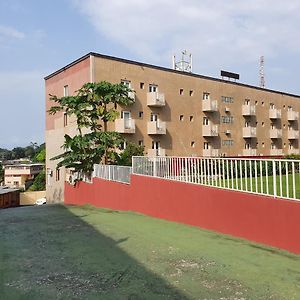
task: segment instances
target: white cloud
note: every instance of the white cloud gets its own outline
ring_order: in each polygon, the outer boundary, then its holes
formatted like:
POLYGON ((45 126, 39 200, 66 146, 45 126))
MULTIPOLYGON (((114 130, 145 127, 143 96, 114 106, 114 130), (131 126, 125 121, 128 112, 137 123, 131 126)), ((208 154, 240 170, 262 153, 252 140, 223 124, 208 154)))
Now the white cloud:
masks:
POLYGON ((269 58, 283 57, 287 53, 300 54, 300 41, 298 34, 300 23, 299 13, 300 9, 300 0, 283 1, 279 0, 253 0, 249 1, 233 0, 188 0, 184 1, 178 0, 169 1, 165 0, 129 0, 125 1, 119 0, 104 1, 100 0, 74 0, 75 4, 83 15, 87 16, 89 20, 101 34, 113 40, 148 62, 164 64, 170 66, 171 56, 174 52, 178 53, 181 49, 189 49, 194 55, 196 68, 207 73, 221 67, 233 66, 237 68, 251 64, 257 67, 259 56, 263 54, 269 58))
POLYGON ((0 38, 3 37, 11 39, 14 39, 21 40, 25 38, 25 34, 23 32, 19 31, 16 29, 12 27, 0 25, 0 38))

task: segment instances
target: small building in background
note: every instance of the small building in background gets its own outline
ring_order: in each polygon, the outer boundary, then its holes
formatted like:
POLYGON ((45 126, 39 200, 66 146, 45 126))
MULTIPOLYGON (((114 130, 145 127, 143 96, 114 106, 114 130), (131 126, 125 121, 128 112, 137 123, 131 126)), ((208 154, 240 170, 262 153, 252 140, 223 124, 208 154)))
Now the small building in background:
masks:
POLYGON ((20 205, 20 191, 17 189, 15 189, 0 187, 0 209, 3 208, 16 207, 20 205))
POLYGON ((44 164, 36 163, 34 163, 30 164, 15 164, 5 165, 4 168, 4 185, 13 188, 24 189, 24 190, 31 185, 35 177, 43 170, 44 166, 44 164))

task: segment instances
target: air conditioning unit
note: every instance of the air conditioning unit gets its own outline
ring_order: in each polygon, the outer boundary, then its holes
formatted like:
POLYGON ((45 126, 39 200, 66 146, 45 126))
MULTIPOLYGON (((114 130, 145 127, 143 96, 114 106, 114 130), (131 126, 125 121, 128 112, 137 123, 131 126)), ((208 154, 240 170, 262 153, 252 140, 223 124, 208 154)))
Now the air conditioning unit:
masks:
POLYGON ((225 107, 225 113, 226 113, 230 112, 230 108, 229 107, 225 107))
POLYGON ((225 133, 226 135, 230 135, 231 133, 231 131, 230 130, 226 130, 225 133))

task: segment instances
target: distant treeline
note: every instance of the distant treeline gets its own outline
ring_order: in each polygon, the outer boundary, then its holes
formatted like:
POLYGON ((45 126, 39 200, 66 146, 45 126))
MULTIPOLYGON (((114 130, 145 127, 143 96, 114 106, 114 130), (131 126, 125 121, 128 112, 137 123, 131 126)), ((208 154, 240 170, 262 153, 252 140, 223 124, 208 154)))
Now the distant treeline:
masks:
POLYGON ((36 143, 29 143, 31 144, 25 147, 16 147, 11 150, 5 149, 0 148, 0 161, 10 160, 23 158, 27 158, 34 161, 38 161, 41 159, 36 159, 39 154, 45 150, 45 143, 39 145, 36 143))

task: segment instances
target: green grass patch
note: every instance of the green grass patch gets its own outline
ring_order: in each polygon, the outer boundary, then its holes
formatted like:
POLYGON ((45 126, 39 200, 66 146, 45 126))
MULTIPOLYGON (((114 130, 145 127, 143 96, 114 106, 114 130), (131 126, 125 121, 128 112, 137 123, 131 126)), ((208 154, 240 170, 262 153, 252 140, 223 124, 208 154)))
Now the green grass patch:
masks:
POLYGON ((89 206, 81 207, 67 207, 54 205, 42 207, 27 207, 0 211, 0 299, 7 299, 185 299, 299 299, 300 291, 300 257, 283 251, 193 227, 152 218, 134 213, 93 208, 89 206))

